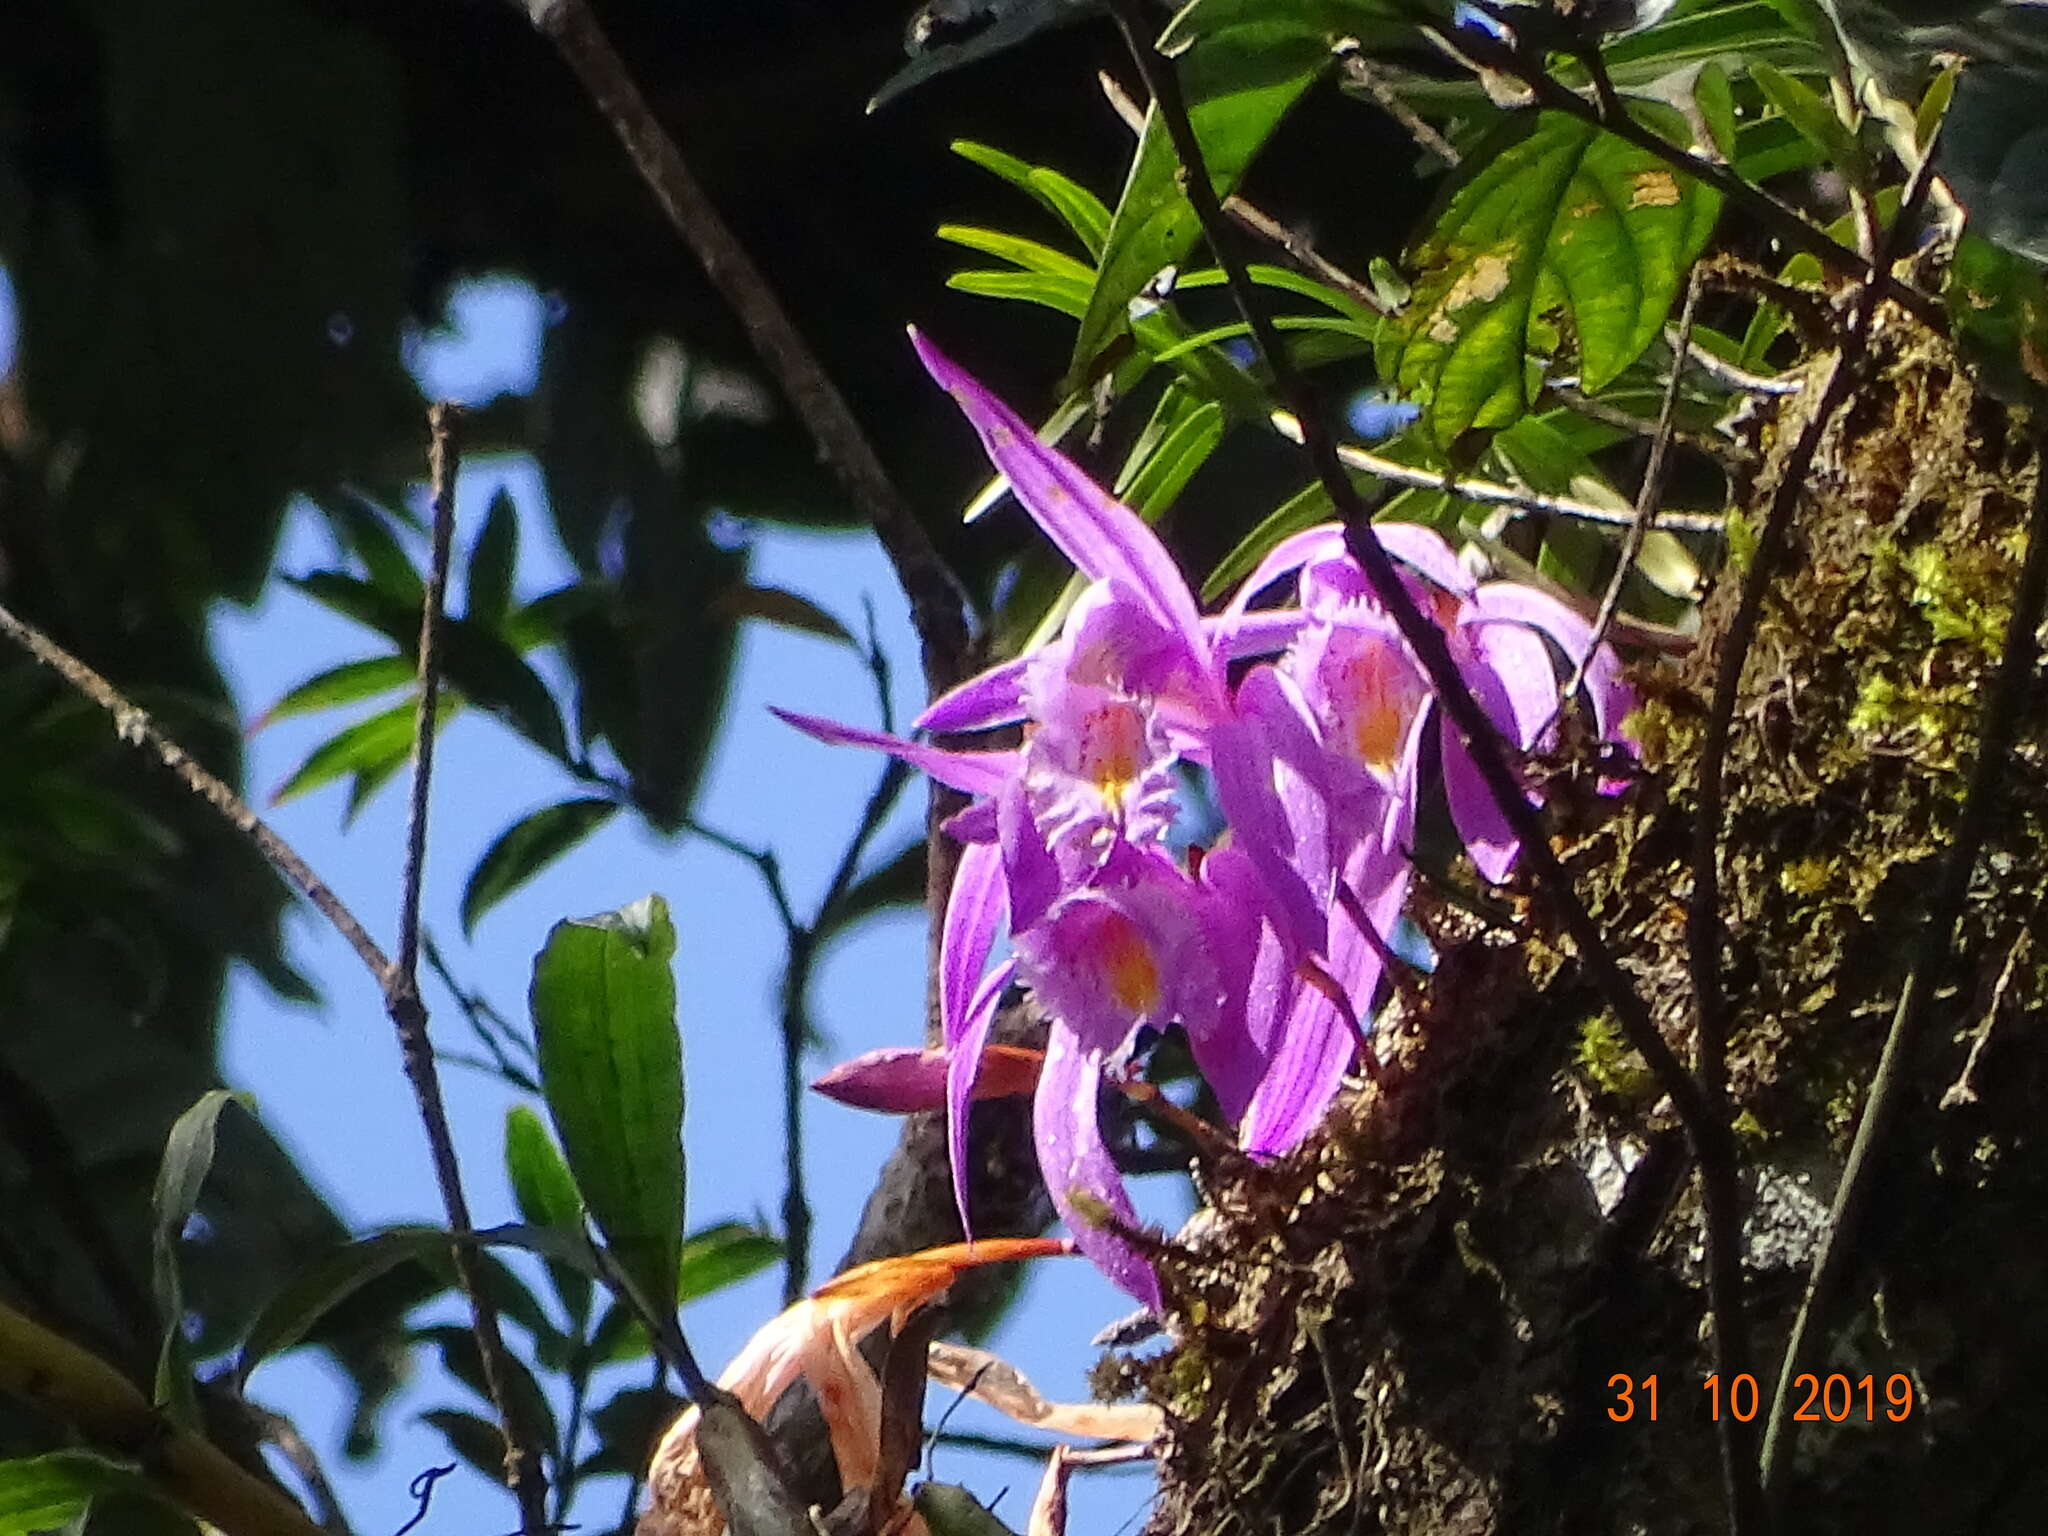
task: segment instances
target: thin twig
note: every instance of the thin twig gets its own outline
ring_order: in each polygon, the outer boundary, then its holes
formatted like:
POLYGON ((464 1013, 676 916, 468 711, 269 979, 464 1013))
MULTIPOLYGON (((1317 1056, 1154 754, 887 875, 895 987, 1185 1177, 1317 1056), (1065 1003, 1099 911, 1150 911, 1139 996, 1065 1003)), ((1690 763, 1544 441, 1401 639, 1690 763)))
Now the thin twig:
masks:
POLYGON ((1773 1499, 1785 1496, 1785 1470, 1797 1434, 1796 1421, 1785 1412, 1793 1380, 1811 1361, 1823 1338, 1880 1175, 1879 1148, 1900 1117, 1922 1036, 1932 1015, 1932 1003, 1949 961, 1953 936, 1983 844, 1989 834, 2015 747, 2023 704, 2037 683, 2038 635, 2048 603, 2048 434, 2040 439, 2026 553, 2013 599, 1999 666, 1983 709, 1979 745, 1951 843, 1946 851, 1928 912, 1836 1194, 1830 1223, 1813 1267, 1781 1364, 1763 1449, 1762 1473, 1773 1499))
MULTIPOLYGON (((1280 250, 1304 272, 1323 281, 1373 313, 1385 315, 1387 307, 1376 290, 1321 254, 1308 238, 1241 196, 1233 194, 1224 201, 1224 211, 1243 227, 1280 250)), ((1117 116, 1133 135, 1143 134, 1144 112, 1106 69, 1097 73, 1098 87, 1117 116)))
MULTIPOLYGON (((1348 468, 1406 487, 1436 491, 1480 504, 1505 507, 1523 513, 1548 514, 1611 526, 1631 526, 1635 520, 1634 513, 1567 498, 1550 496, 1485 480, 1464 478, 1399 463, 1351 444, 1337 444, 1334 451, 1339 462, 1348 468)), ((1680 531, 1718 533, 1725 529, 1725 519, 1720 513, 1660 512, 1659 525, 1680 531)), ((1270 418, 1279 434, 1298 444, 1304 441, 1299 415, 1288 411, 1275 411, 1270 418)))
MULTIPOLYGON (((1545 390, 1573 413, 1633 435, 1653 440, 1659 435, 1659 423, 1633 414, 1583 392, 1574 385, 1555 379, 1545 381, 1545 390)), ((1741 445, 1709 433, 1674 428, 1668 432, 1669 441, 1711 459, 1727 473, 1738 474, 1746 471, 1754 462, 1753 456, 1741 445)))
MULTIPOLYGON (((820 457, 871 523, 908 601, 929 696, 934 698, 966 677, 972 650, 966 594, 907 500, 888 474, 853 413, 762 274, 693 174, 676 141, 655 116, 584 0, 514 0, 561 55, 620 139, 650 190, 745 329, 815 444, 820 457)), ((941 827, 965 800, 934 782, 927 802, 927 1033, 936 1033, 938 1014, 938 959, 945 904, 959 850, 941 827)))
POLYGON ((1575 697, 1584 679, 1585 670, 1604 641, 1618 611, 1622 594, 1650 533, 1659 521, 1658 506, 1683 371, 1683 359, 1690 342, 1701 285, 1696 270, 1688 279, 1679 325, 1679 339, 1651 444, 1649 459, 1634 503, 1633 518, 1622 543, 1617 562, 1594 619, 1591 637, 1560 696, 1564 701, 1575 697))
POLYGON ((926 680, 934 695, 959 680, 968 650, 965 594, 906 500, 891 479, 848 405, 794 324, 775 292, 718 211, 686 162, 676 140, 657 119, 584 0, 522 0, 534 27, 555 46, 626 148, 640 174, 745 329, 817 446, 821 458, 874 526, 908 598, 923 651, 926 680))
POLYGON ((432 550, 417 659, 419 685, 414 767, 399 920, 398 957, 383 976, 386 1007, 398 1035, 402 1066, 415 1097, 451 1236, 451 1255, 458 1283, 469 1302, 484 1383, 505 1437, 505 1479, 516 1495, 524 1530, 536 1533, 546 1525, 545 1476, 538 1449, 511 1393, 512 1368, 495 1307, 484 1288, 481 1264, 471 1240, 474 1233, 428 1031, 427 1013, 417 983, 420 898, 427 844, 427 821, 440 680, 438 644, 454 523, 454 488, 459 458, 456 406, 441 402, 429 410, 432 517, 432 550))
MULTIPOLYGON (((1128 46, 1166 122, 1184 170, 1184 188, 1284 400, 1301 425, 1304 444, 1346 527, 1346 546, 1429 678, 1435 695, 1470 754, 1497 808, 1514 833, 1538 886, 1548 895, 1592 982, 1674 1106, 1701 1170, 1710 1257, 1740 1235, 1734 1207, 1738 1193, 1733 1138, 1726 1118, 1666 1043, 1554 852, 1492 723, 1463 681, 1442 632, 1421 614, 1378 538, 1305 380, 1295 370, 1234 248, 1173 69, 1148 43, 1134 0, 1108 0, 1128 46)), ((1749 1536, 1760 1528, 1754 1463, 1734 1464, 1723 1445, 1732 1536, 1749 1536)), ((1718 1341, 1742 1336, 1741 1296, 1722 1285, 1709 1289, 1718 1341)), ((1723 1268, 1740 1262, 1738 1253, 1723 1256, 1723 1268)))
POLYGON ((193 759, 184 748, 161 731, 148 713, 128 700, 103 677, 36 627, 0 604, 0 631, 110 717, 121 740, 150 752, 194 793, 214 807, 230 825, 253 843, 274 868, 325 917, 382 985, 391 963, 355 916, 308 864, 224 782, 193 759))
POLYGON ((1361 88, 1406 131, 1418 147, 1454 169, 1462 163, 1462 155, 1439 131, 1411 108, 1365 55, 1362 49, 1354 42, 1335 50, 1341 70, 1347 79, 1361 88))

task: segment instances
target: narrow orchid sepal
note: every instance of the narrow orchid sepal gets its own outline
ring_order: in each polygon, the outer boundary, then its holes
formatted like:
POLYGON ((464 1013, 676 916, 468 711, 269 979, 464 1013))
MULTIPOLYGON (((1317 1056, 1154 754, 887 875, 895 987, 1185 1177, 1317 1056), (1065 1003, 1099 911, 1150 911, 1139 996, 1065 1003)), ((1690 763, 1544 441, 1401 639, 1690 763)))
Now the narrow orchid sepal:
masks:
POLYGON ((946 785, 970 795, 994 794, 1015 772, 1017 756, 1014 751, 982 752, 955 752, 781 708, 770 705, 771 714, 822 743, 877 748, 900 759, 946 785))
MULTIPOLYGON (((942 1048, 885 1047, 866 1052, 828 1070, 809 1085, 815 1092, 849 1107, 898 1115, 939 1110, 947 1106, 947 1065, 951 1054, 942 1048)), ((1043 1063, 1043 1052, 1019 1046, 992 1044, 983 1047, 972 1090, 973 1102, 1029 1094, 1035 1090, 1043 1063)))

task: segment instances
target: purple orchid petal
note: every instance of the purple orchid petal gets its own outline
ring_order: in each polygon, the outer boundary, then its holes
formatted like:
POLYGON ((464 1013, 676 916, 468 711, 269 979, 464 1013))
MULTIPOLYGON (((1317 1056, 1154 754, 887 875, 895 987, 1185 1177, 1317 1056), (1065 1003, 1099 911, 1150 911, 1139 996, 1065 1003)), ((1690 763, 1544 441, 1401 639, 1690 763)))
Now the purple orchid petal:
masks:
POLYGON ((1128 1226, 1136 1227, 1136 1216, 1102 1136, 1098 1100, 1103 1071, 1103 1054, 1083 1048, 1068 1029, 1055 1025, 1050 1034, 1046 1058, 1034 1104, 1034 1135, 1042 1171, 1056 1209, 1068 1226, 1077 1247, 1114 1282, 1150 1309, 1162 1305, 1158 1279, 1149 1263, 1129 1242, 1089 1220, 1089 1213, 1076 1206, 1075 1193, 1100 1204, 1128 1226))
POLYGON ((1240 585, 1224 611, 1223 618, 1229 619, 1245 613, 1251 600, 1282 577, 1315 560, 1342 554, 1344 548, 1342 524, 1326 523, 1284 538, 1269 551, 1240 585))
POLYGON ((940 992, 943 1039, 949 1049, 956 1049, 965 1030, 974 995, 997 931, 1007 917, 1008 907, 1001 849, 994 844, 969 844, 959 861, 947 904, 941 939, 940 992))
POLYGON ((970 804, 941 823, 941 830, 960 844, 993 843, 999 838, 996 800, 982 799, 970 804))
POLYGON ((942 783, 968 794, 986 795, 995 793, 1017 771, 1018 755, 1015 751, 989 752, 957 752, 908 741, 885 733, 871 731, 792 711, 771 707, 772 714, 825 744, 873 747, 888 752, 942 783))
POLYGON ((1033 429, 914 328, 911 341, 934 379, 952 394, 982 439, 991 462, 1008 479, 1021 504, 1077 569, 1092 578, 1115 578, 1132 587, 1167 629, 1181 635, 1191 652, 1200 648, 1197 610, 1191 593, 1167 551, 1143 520, 1109 496, 1065 456, 1039 443, 1033 429))
POLYGON ((1564 603, 1536 589, 1513 583, 1488 583, 1475 594, 1474 609, 1485 618, 1510 620, 1531 626, 1552 637, 1574 668, 1583 662, 1585 686, 1597 728, 1604 739, 1617 739, 1621 722, 1636 705, 1634 693, 1623 679, 1621 666, 1611 647, 1602 645, 1587 655, 1593 639, 1591 623, 1564 603))
POLYGON ((1283 651, 1311 620, 1299 609, 1266 610, 1205 620, 1204 624, 1213 652, 1222 660, 1231 661, 1283 651))
POLYGON ((1390 521, 1373 523, 1373 530, 1383 549, 1439 587, 1463 597, 1469 597, 1474 591, 1475 582, 1459 560, 1457 553, 1441 535, 1421 524, 1390 521))
POLYGON ((1032 817, 1029 793, 1021 778, 1005 788, 996 800, 997 836, 1008 892, 1010 919, 1013 930, 1023 931, 1036 925, 1058 897, 1062 884, 1058 865, 1032 817))
POLYGON ((1314 953, 1320 946, 1325 925, 1317 899, 1306 884, 1296 862, 1296 840, 1276 793, 1272 745, 1254 723, 1241 719, 1217 727, 1211 734, 1210 751, 1217 801, 1233 831, 1234 846, 1244 849, 1265 887, 1274 924, 1291 955, 1314 953))
MULTIPOLYGON (((1442 770, 1445 798, 1456 829, 1481 877, 1492 884, 1504 882, 1519 852, 1519 844, 1472 757, 1446 717, 1440 733, 1442 770)), ((1490 671, 1476 666, 1465 669, 1465 679, 1490 720, 1498 725, 1512 718, 1502 682, 1490 671)))
POLYGON ((963 1238, 973 1239, 968 1207, 968 1193, 971 1181, 968 1175, 967 1144, 971 1108, 990 1030, 1003 994, 1015 971, 1015 961, 1005 961, 983 979, 968 1005, 959 1038, 948 1044, 945 1087, 949 1160, 963 1238))
POLYGON ((1348 1026, 1331 1001, 1297 979, 1288 990, 1289 1007, 1278 1033, 1278 1044, 1267 1071, 1239 1122, 1240 1144, 1247 1155, 1266 1160, 1291 1151, 1318 1121, 1339 1086, 1356 1048, 1348 1026))
MULTIPOLYGON (((811 1082, 811 1088, 823 1096, 850 1107, 897 1115, 945 1109, 948 1101, 948 1068, 954 1054, 939 1048, 888 1047, 871 1050, 834 1067, 811 1082)), ((982 1050, 971 1090, 975 1101, 1034 1092, 1043 1053, 1018 1047, 988 1046, 982 1050)))
POLYGON ((1461 626, 1461 632, 1469 638, 1481 663, 1499 680, 1513 724, 1514 743, 1525 751, 1534 749, 1550 730, 1558 715, 1559 686, 1549 645, 1535 630, 1518 623, 1478 622, 1461 626))
POLYGON ((1030 660, 1027 655, 999 665, 955 687, 928 706, 913 723, 917 729, 938 734, 970 732, 1012 723, 1024 718, 1023 689, 1024 674, 1030 660))
MULTIPOLYGON (((1291 986, 1274 988, 1289 1010, 1279 1034, 1269 1069, 1240 1122, 1240 1141, 1249 1156, 1275 1157, 1292 1150, 1321 1119, 1352 1062, 1357 1045, 1349 1024, 1331 1001, 1314 988, 1290 977, 1291 986)), ((1404 857, 1368 842, 1353 849, 1341 874, 1383 939, 1392 929, 1406 896, 1410 869, 1404 857)), ((1333 906, 1330 925, 1328 973, 1345 991, 1357 1019, 1369 1028, 1383 969, 1379 948, 1365 939, 1346 910, 1333 906)))

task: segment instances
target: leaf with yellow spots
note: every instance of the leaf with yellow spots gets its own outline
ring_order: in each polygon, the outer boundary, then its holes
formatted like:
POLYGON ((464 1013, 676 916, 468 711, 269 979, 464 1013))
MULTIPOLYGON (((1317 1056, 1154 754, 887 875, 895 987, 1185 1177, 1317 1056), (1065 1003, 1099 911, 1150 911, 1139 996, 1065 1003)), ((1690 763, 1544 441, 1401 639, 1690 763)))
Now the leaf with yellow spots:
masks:
MULTIPOLYGON (((1595 392, 1615 380, 1659 334, 1691 264, 1711 233, 1720 197, 1635 146, 1578 119, 1554 113, 1517 114, 1465 160, 1430 234, 1409 256, 1416 275, 1411 300, 1396 323, 1381 331, 1379 362, 1382 375, 1423 406, 1425 429, 1442 446, 1470 429, 1508 427, 1527 411, 1532 381, 1527 359, 1553 351, 1551 316, 1567 321, 1560 334, 1575 339, 1582 387, 1595 392)), ((1639 103, 1634 111, 1645 124, 1682 143, 1690 136, 1677 112, 1639 103)))

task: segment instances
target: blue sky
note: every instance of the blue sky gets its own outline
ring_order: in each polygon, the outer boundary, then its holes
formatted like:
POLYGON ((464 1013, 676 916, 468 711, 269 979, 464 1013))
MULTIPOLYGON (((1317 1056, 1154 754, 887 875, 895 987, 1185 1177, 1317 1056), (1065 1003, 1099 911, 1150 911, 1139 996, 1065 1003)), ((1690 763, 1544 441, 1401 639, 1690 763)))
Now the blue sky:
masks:
MULTIPOLYGON (((463 982, 521 1021, 532 956, 555 920, 609 909, 657 890, 672 903, 679 939, 676 973, 686 1066, 690 1224, 773 1216, 783 1195, 774 997, 783 936, 755 873, 699 840, 661 841, 623 817, 493 911, 465 943, 456 914, 466 872, 507 823, 575 790, 548 761, 483 716, 463 714, 445 731, 438 750, 424 916, 463 982)), ((421 1134, 376 991, 354 956, 306 909, 289 920, 291 952, 326 998, 318 1010, 283 1005, 247 974, 233 979, 224 1036, 224 1074, 255 1093, 262 1116, 357 1229, 440 1216, 421 1134)), ((744 631, 731 702, 696 812, 703 823, 778 854, 800 912, 814 901, 873 781, 873 759, 805 740, 767 714, 768 703, 837 717, 871 705, 867 677, 848 651, 823 640, 755 624, 744 631)), ((303 1351, 260 1368, 251 1395, 289 1413, 330 1457, 344 1505, 362 1533, 396 1530, 415 1509, 406 1485, 420 1468, 449 1460, 439 1436, 415 1417, 439 1405, 475 1406, 435 1368, 424 1369, 397 1402, 382 1455, 357 1467, 338 1458, 343 1393, 318 1356, 303 1351)), ((916 1041, 922 1024, 924 940, 921 915, 902 911, 871 921, 833 947, 816 978, 815 1019, 830 1041, 816 1068, 873 1046, 916 1041)), ((417 337, 407 355, 429 396, 476 401, 532 388, 545 305, 519 282, 491 279, 458 289, 448 330, 417 337)), ((754 528, 755 580, 800 591, 859 629, 863 598, 872 599, 896 671, 899 717, 915 712, 918 666, 899 592, 872 538, 754 528)), ((312 672, 381 649, 373 638, 275 582, 254 609, 221 609, 214 636, 246 720, 312 672)), ((339 785, 279 807, 271 819, 380 937, 394 928, 405 794, 393 784, 344 832, 339 785)), ((1129 1305, 1084 1263, 1043 1264, 996 1346, 1052 1397, 1084 1398, 1090 1334, 1129 1305)), ((814 1100, 806 1171, 817 1222, 814 1275, 843 1251, 895 1123, 814 1100)), ((493 493, 505 486, 522 513, 520 593, 530 597, 567 577, 530 461, 508 457, 467 461, 458 491, 458 543, 471 538, 493 493)), ((494 1077, 450 1067, 444 1080, 472 1206, 480 1225, 513 1218, 499 1158, 505 1110, 518 1096, 494 1077)), ((772 1273, 691 1307, 684 1321, 705 1363, 722 1362, 778 1308, 779 1277, 772 1273)), ((424 1531, 509 1532, 517 1521, 507 1496, 465 1469, 441 1485, 424 1531)), ((1037 1472, 1025 1462, 940 1448, 934 1472, 991 1498, 1007 1486, 999 1512, 1021 1527, 1037 1472)), ((1070 1530, 1108 1536, 1144 1512, 1149 1478, 1085 1473, 1077 1479, 1070 1530)), ((318 716, 271 726, 249 744, 251 793, 267 794, 338 721, 318 716)), ((302 507, 292 517, 278 570, 297 573, 332 561, 325 529, 302 507)), ((623 1483, 607 1484, 573 1517, 598 1530, 616 1520, 623 1483)), ((435 989, 437 1039, 461 1046, 460 1018, 435 989)), ((1004 1422, 967 1408, 952 1427, 1003 1434, 1004 1422)), ((1147 1208, 1170 1221, 1184 1197, 1162 1185, 1147 1208)), ((892 831, 915 826, 922 794, 910 794, 892 831)))

